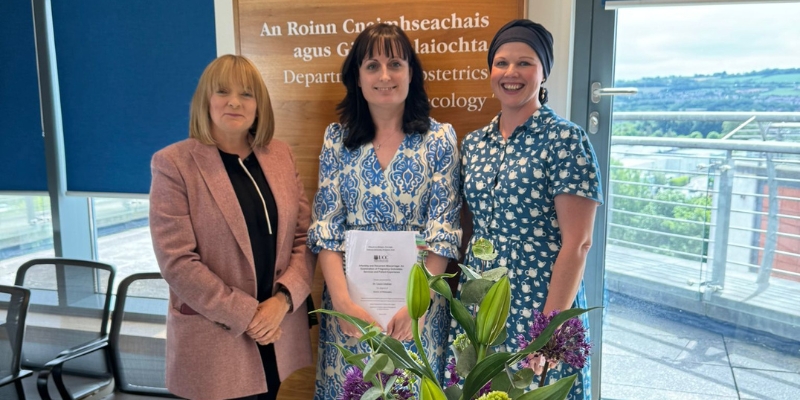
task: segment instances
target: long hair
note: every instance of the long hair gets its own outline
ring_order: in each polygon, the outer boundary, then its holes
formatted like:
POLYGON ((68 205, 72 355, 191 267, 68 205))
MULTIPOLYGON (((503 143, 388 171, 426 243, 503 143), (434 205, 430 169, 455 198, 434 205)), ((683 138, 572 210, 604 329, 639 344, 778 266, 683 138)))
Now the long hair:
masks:
POLYGON ((342 66, 342 80, 347 92, 344 98, 336 107, 340 122, 349 132, 343 142, 345 147, 352 150, 375 139, 375 126, 371 116, 367 102, 359 85, 359 70, 365 58, 371 58, 375 53, 403 59, 408 63, 411 76, 408 93, 404 106, 402 129, 407 135, 416 132, 424 134, 430 129, 430 107, 424 85, 424 77, 421 64, 406 34, 396 25, 381 23, 368 27, 358 35, 342 66))
POLYGON ((234 81, 253 94, 257 105, 256 118, 248 132, 253 136, 252 147, 254 148, 268 145, 274 133, 274 115, 268 91, 260 73, 255 65, 248 59, 242 56, 234 55, 224 55, 211 62, 206 68, 201 76, 191 102, 190 111, 190 122, 189 137, 194 138, 207 145, 216 145, 211 133, 211 120, 209 112, 209 99, 214 92, 222 88, 229 88, 234 81))

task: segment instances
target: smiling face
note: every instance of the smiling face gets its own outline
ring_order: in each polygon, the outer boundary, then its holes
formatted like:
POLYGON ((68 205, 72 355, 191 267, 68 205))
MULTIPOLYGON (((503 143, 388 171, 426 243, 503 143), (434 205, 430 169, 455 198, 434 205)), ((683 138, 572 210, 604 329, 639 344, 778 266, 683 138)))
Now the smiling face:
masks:
POLYGON ((524 111, 529 114, 540 108, 541 104, 538 97, 541 84, 544 79, 544 75, 541 61, 533 49, 525 43, 517 42, 511 42, 501 45, 494 56, 491 73, 491 86, 496 98, 500 101, 503 112, 524 111))
POLYGON ((209 113, 211 120, 211 132, 213 138, 221 137, 218 135, 245 135, 253 124, 256 117, 257 103, 251 90, 244 88, 240 83, 232 83, 228 85, 222 85, 212 92, 209 98, 209 113))
POLYGON ((408 93, 411 76, 408 62, 402 58, 398 57, 399 51, 393 51, 394 55, 377 54, 367 55, 359 68, 359 85, 363 95, 370 107, 381 106, 403 107, 408 93))

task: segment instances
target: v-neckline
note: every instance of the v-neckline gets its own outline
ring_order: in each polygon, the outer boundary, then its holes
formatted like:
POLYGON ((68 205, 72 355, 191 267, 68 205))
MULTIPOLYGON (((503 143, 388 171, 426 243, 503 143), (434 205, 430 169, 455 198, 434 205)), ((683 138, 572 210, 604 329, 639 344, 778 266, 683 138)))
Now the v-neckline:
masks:
POLYGON ((377 153, 377 150, 374 145, 370 141, 369 144, 371 147, 372 153, 375 159, 375 163, 378 167, 378 169, 381 173, 385 175, 389 170, 391 166, 397 158, 398 153, 403 149, 405 142, 409 135, 403 133, 403 137, 395 152, 389 160, 385 168, 380 164, 380 160, 377 153))

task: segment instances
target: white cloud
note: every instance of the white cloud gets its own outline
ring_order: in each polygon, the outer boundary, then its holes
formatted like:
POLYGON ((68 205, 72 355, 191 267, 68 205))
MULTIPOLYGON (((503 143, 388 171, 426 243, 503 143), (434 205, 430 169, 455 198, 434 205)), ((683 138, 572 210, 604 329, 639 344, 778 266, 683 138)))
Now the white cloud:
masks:
POLYGON ((700 6, 655 7, 645 7, 620 10, 618 14, 615 77, 619 80, 656 76, 710 74, 718 72, 739 73, 770 68, 800 68, 800 3, 768 3, 762 4, 700 6))

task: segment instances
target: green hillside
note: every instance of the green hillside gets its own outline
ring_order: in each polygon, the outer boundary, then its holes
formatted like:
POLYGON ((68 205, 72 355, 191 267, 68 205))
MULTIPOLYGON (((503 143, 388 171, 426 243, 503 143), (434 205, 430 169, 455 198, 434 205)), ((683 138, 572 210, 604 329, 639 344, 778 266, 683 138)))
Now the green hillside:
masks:
POLYGON ((728 74, 723 72, 711 75, 698 75, 691 77, 682 77, 678 76, 645 78, 634 80, 620 80, 615 83, 616 87, 631 86, 640 88, 640 93, 634 96, 616 97, 614 101, 614 111, 795 111, 800 111, 800 68, 792 69, 772 69, 742 74, 728 74))

